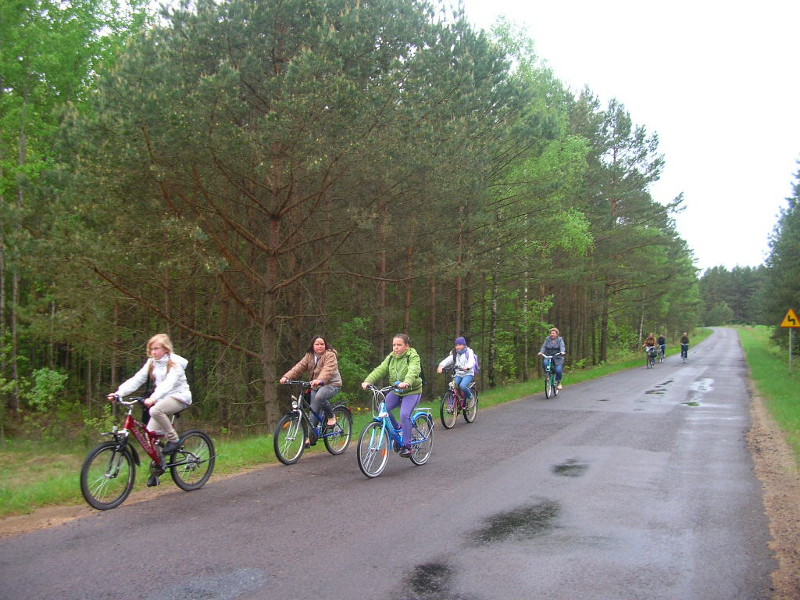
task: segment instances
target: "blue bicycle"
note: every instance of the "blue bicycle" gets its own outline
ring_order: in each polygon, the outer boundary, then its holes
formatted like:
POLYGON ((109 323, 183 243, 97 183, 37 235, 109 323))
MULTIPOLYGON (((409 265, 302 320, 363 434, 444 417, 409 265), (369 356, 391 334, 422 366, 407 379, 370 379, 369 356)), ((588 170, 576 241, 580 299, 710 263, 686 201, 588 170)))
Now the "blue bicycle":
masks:
POLYGON ((321 438, 330 454, 337 455, 344 453, 350 443, 353 419, 350 409, 342 404, 335 404, 330 408, 337 424, 331 426, 326 425, 327 417, 322 414, 313 413, 308 399, 312 384, 306 381, 290 380, 284 385, 299 386, 299 394, 292 393, 291 410, 280 419, 273 437, 273 444, 276 457, 286 466, 297 462, 307 447, 321 438), (312 412, 317 424, 313 426, 309 417, 312 412))
MULTIPOLYGON (((372 393, 373 420, 368 423, 361 435, 357 449, 359 467, 366 476, 372 478, 379 476, 385 469, 388 459, 390 448, 397 453, 404 444, 402 430, 394 428, 386 408, 386 395, 393 387, 378 388, 370 384, 369 389, 372 393)), ((429 408, 418 408, 411 416, 412 427, 411 454, 409 458, 416 465, 424 465, 428 460, 432 450, 434 435, 434 421, 429 408)))

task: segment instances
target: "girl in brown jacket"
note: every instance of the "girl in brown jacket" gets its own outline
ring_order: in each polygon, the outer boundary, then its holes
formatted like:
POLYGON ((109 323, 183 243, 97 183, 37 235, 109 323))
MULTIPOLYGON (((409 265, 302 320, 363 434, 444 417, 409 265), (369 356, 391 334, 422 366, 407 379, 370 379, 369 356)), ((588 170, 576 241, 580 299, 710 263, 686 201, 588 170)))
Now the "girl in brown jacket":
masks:
MULTIPOLYGON (((341 391, 342 381, 338 366, 338 357, 337 353, 322 336, 314 336, 303 358, 279 380, 282 384, 289 380, 297 379, 305 373, 309 373, 312 386, 310 394, 310 404, 313 411, 310 417, 311 425, 316 427, 317 421, 316 414, 323 414, 328 417, 326 423, 330 428, 337 423, 332 413, 329 400, 341 391)), ((311 444, 315 443, 317 439, 312 439, 311 444)))

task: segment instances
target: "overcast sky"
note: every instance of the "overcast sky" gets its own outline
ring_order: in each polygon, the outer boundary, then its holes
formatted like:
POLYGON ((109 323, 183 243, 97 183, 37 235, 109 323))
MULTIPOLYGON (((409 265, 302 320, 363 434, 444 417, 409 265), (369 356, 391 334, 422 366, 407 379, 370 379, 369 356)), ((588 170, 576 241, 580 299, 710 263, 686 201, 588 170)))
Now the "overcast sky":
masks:
POLYGON ((683 192, 686 209, 676 217, 679 232, 693 250, 697 268, 759 266, 769 253, 769 237, 791 192, 800 157, 800 63, 800 0, 764 0, 759 3, 711 0, 674 0, 666 4, 639 0, 463 0, 467 15, 476 26, 487 29, 499 14, 524 27, 535 43, 536 53, 574 93, 588 85, 604 104, 614 97, 625 106, 635 123, 658 135, 666 165, 661 179, 651 191, 656 200, 666 203, 683 192))

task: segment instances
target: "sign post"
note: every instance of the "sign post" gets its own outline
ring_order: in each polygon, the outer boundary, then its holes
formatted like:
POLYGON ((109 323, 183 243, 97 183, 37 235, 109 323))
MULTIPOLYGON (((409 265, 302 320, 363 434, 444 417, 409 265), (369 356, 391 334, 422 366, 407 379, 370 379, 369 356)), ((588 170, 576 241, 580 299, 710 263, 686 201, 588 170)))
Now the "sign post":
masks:
POLYGON ((792 357, 793 339, 792 337, 793 329, 800 328, 800 320, 795 312, 792 308, 789 308, 787 313, 781 325, 782 328, 789 328, 789 371, 792 372, 792 357))

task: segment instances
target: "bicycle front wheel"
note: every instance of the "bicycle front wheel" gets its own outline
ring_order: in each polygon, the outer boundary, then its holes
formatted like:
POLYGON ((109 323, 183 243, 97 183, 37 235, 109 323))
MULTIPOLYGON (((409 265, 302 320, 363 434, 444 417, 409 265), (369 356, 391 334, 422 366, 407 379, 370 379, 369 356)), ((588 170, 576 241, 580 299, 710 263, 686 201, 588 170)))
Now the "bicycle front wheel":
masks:
POLYGON ((412 432, 412 437, 415 442, 419 440, 419 443, 413 444, 414 451, 410 456, 411 461, 417 465, 424 465, 428 460, 432 450, 434 429, 432 416, 423 413, 416 416, 413 421, 412 432))
POLYGON ((292 412, 283 416, 279 422, 273 437, 274 450, 277 457, 283 464, 288 465, 296 463, 303 453, 305 447, 306 433, 299 412, 292 412))
POLYGON ((198 430, 192 430, 187 432, 181 437, 179 449, 169 455, 168 468, 170 469, 172 478, 178 487, 186 491, 192 491, 200 488, 207 482, 214 470, 216 454, 213 442, 207 434, 198 430))
POLYGON ((551 375, 547 374, 545 378, 545 394, 546 398, 550 399, 552 392, 552 386, 551 375))
POLYGON ((384 431, 382 422, 376 421, 372 421, 365 428, 361 435, 357 449, 357 456, 360 470, 368 477, 373 478, 379 476, 385 468, 388 460, 389 452, 389 437, 388 432, 384 431))
POLYGON ((458 410, 457 401, 453 392, 448 390, 441 399, 440 413, 441 421, 445 429, 451 429, 455 424, 457 418, 458 410))
POLYGON ((472 391, 473 396, 471 400, 468 400, 467 407, 463 412, 464 420, 468 423, 473 423, 476 417, 478 409, 478 390, 473 388, 472 391))
POLYGON ((342 454, 348 447, 351 439, 353 418, 350 411, 345 405, 337 405, 332 409, 333 414, 336 419, 336 425, 332 428, 328 428, 328 433, 324 434, 324 442, 327 449, 331 454, 336 455, 342 454))
POLYGON ((89 505, 98 510, 106 510, 115 508, 124 502, 132 490, 135 482, 135 463, 129 448, 120 449, 118 443, 114 441, 107 441, 96 447, 86 458, 81 469, 80 482, 82 494, 89 505))

